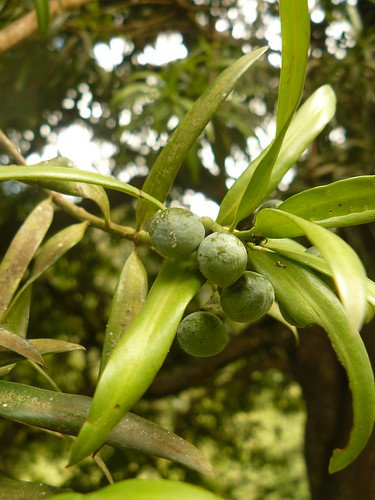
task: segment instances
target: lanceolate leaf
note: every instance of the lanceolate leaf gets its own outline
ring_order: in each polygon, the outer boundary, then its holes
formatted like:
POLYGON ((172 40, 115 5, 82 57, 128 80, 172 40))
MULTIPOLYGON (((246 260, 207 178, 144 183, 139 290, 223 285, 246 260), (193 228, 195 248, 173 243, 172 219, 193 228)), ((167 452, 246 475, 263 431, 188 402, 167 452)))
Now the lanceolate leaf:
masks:
POLYGON ((186 307, 205 281, 199 272, 195 261, 182 261, 167 259, 164 263, 139 314, 126 333, 121 339, 112 353, 99 380, 88 416, 72 449, 69 465, 73 465, 99 449, 107 439, 109 433, 122 417, 139 399, 150 385, 165 359, 169 350, 186 307))
POLYGON ((353 427, 346 448, 334 450, 329 469, 331 473, 337 472, 351 463, 361 452, 372 432, 375 416, 375 392, 373 371, 365 348, 359 334, 349 329, 346 315, 337 297, 325 283, 309 269, 273 252, 254 250, 249 250, 249 257, 254 268, 268 278, 274 287, 277 300, 297 322, 306 325, 315 323, 321 326, 327 333, 334 349, 340 361, 346 370, 352 395, 353 407, 353 427))
MULTIPOLYGON (((294 164, 306 149, 332 118, 335 112, 336 99, 333 91, 330 86, 326 85, 321 87, 313 94, 309 98, 301 107, 293 118, 282 144, 280 152, 277 158, 267 187, 264 192, 264 197, 266 197, 275 189, 286 173, 294 164)), ((270 148, 270 145, 259 157, 254 160, 228 191, 221 204, 217 222, 222 225, 229 225, 233 222, 238 205, 253 175, 255 170, 270 148)))
MULTIPOLYGON (((24 294, 28 292, 32 283, 46 271, 71 248, 80 242, 88 225, 86 222, 69 226, 51 237, 41 248, 36 257, 33 269, 30 277, 18 293, 4 314, 2 322, 5 326, 14 321, 11 319, 16 317, 24 302, 24 294)), ((26 336, 26 330, 22 331, 12 329, 21 335, 26 336)))
MULTIPOLYGON (((44 179, 37 182, 42 187, 54 191, 69 195, 81 197, 92 200, 100 209, 106 221, 109 222, 110 218, 110 207, 107 195, 104 189, 100 186, 82 183, 83 182, 69 182, 58 180, 48 180, 44 179)), ((64 167, 78 169, 73 162, 67 158, 63 157, 57 157, 40 163, 33 166, 42 166, 48 169, 50 166, 55 167, 64 167)))
POLYGON ((42 357, 36 348, 28 341, 19 335, 4 328, 0 326, 0 346, 10 350, 26 358, 34 361, 42 365, 45 365, 44 361, 42 357))
MULTIPOLYGON (((228 96, 244 73, 268 48, 264 47, 242 57, 220 74, 190 109, 183 120, 179 124, 155 162, 143 186, 143 191, 147 192, 162 202, 164 202, 170 190, 179 169, 189 150, 206 126, 220 105, 228 96)), ((155 207, 145 204, 143 200, 138 203, 137 212, 137 221, 139 228, 156 211, 155 207)))
POLYGON ((366 302, 366 275, 363 266, 354 250, 340 238, 328 230, 294 215, 274 209, 263 209, 258 214, 254 228, 249 233, 255 236, 270 237, 279 237, 288 236, 290 232, 294 235, 306 235, 313 245, 318 249, 330 268, 336 287, 347 315, 351 330, 356 331, 361 328, 365 314, 366 302))
POLYGON ((84 495, 73 493, 67 493, 54 496, 51 500, 105 500, 109 499, 114 500, 122 498, 129 500, 147 500, 145 499, 159 500, 220 500, 220 497, 198 486, 187 483, 164 479, 160 480, 150 479, 131 479, 115 483, 95 492, 84 495))
POLYGON ((56 495, 61 492, 66 492, 68 489, 54 487, 46 484, 27 481, 22 481, 9 478, 0 474, 0 494, 3 499, 22 500, 20 499, 35 500, 39 500, 42 498, 51 498, 52 495, 56 495))
POLYGON ((127 259, 120 275, 112 302, 110 313, 106 330, 102 353, 102 360, 100 370, 100 374, 105 366, 112 352, 120 339, 126 332, 140 311, 146 298, 148 290, 148 280, 147 273, 135 249, 127 259))
POLYGON ((51 200, 48 199, 39 204, 27 218, 19 229, 11 243, 0 265, 0 322, 4 313, 7 309, 30 262, 36 250, 39 246, 45 235, 52 221, 53 211, 51 200))
POLYGON ((64 167, 49 166, 48 168, 37 166, 6 166, 0 166, 0 182, 7 180, 15 180, 27 182, 31 181, 36 183, 44 180, 49 181, 53 180, 63 182, 81 182, 119 191, 139 199, 143 199, 148 202, 154 204, 159 209, 165 209, 164 205, 148 194, 130 185, 111 177, 86 171, 64 167))
POLYGON ((369 223, 375 221, 375 176, 360 176, 334 182, 328 185, 313 188, 304 191, 289 198, 280 205, 278 209, 297 215, 307 220, 315 222, 325 227, 341 227, 369 223))
MULTIPOLYGON (((69 352, 75 350, 85 350, 85 348, 78 344, 64 341, 56 339, 31 339, 28 341, 41 355, 52 354, 56 354, 69 352)), ((26 359, 25 357, 19 355, 15 352, 0 347, 0 368, 26 359)))
POLYGON ((268 151, 259 163, 246 187, 242 198, 239 203, 232 226, 234 228, 238 222, 252 213, 267 196, 267 189, 275 163, 281 149, 283 141, 291 121, 299 103, 302 93, 305 77, 310 37, 310 23, 307 0, 279 0, 282 38, 282 63, 276 121, 276 136, 268 151))
MULTIPOLYGON (((45 429, 76 436, 89 410, 92 399, 86 396, 67 394, 38 388, 12 382, 0 381, 0 416, 45 429)), ((173 433, 145 419, 133 414, 127 413, 109 435, 106 443, 120 449, 133 449, 141 452, 175 461, 204 474, 215 475, 211 466, 202 454, 192 445, 173 433)))

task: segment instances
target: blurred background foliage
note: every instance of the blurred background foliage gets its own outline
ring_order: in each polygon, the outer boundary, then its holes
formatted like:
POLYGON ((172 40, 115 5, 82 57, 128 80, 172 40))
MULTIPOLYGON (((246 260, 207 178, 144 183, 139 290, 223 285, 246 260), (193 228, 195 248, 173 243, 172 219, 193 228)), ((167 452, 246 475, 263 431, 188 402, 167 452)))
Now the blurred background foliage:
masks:
MULTIPOLYGON (((74 160, 78 167, 113 175, 140 188, 151 164, 177 124, 212 79, 232 61, 256 47, 267 45, 271 48, 242 79, 187 156, 167 203, 182 203, 201 215, 215 216, 227 188, 270 141, 274 131, 281 47, 277 0, 191 0, 113 1, 61 0, 59 12, 51 18, 46 39, 41 40, 36 30, 12 45, 14 34, 23 32, 18 22, 34 10, 33 0, 0 2, 0 127, 17 146, 30 164, 62 154, 74 160)), ((232 339, 226 352, 204 364, 184 355, 176 345, 146 396, 134 410, 187 438, 206 454, 218 472, 218 481, 210 481, 163 460, 105 448, 102 455, 115 480, 131 477, 168 477, 203 484, 230 499, 345 498, 321 494, 328 482, 325 465, 315 465, 313 447, 307 446, 307 472, 303 454, 305 426, 312 405, 303 372, 292 334, 268 319, 241 332, 229 324, 232 339)), ((375 87, 375 7, 372 0, 311 0, 311 51, 303 100, 325 82, 333 85, 338 101, 336 117, 271 196, 280 199, 306 188, 350 176, 374 173, 375 87)), ((116 279, 130 250, 129 243, 92 228, 81 243, 34 285, 29 337, 56 337, 85 345, 88 353, 76 352, 48 358, 48 373, 64 392, 93 395, 104 332, 116 279)), ((101 471, 90 461, 66 471, 67 445, 55 436, 6 421, 0 421, 2 456, 0 471, 18 479, 37 481, 87 491, 107 483, 101 471)), ((41 196, 37 190, 11 182, 0 184, 0 254, 4 253, 19 224, 41 196)), ((373 258, 374 225, 364 229, 346 230, 345 236, 361 255, 372 278, 375 273, 373 258)), ((134 201, 118 193, 109 193, 114 221, 131 226, 134 219, 134 201)), ((18 364, 7 379, 50 388, 46 379, 26 362, 18 364)), ((145 248, 140 252, 152 280, 161 262, 145 248)), ((56 231, 74 221, 58 209, 51 231, 56 231)), ((6 165, 14 161, 0 149, 0 163, 6 165)), ((334 438, 325 442, 327 458, 334 438)), ((96 211, 88 203, 77 201, 90 211, 96 211)))

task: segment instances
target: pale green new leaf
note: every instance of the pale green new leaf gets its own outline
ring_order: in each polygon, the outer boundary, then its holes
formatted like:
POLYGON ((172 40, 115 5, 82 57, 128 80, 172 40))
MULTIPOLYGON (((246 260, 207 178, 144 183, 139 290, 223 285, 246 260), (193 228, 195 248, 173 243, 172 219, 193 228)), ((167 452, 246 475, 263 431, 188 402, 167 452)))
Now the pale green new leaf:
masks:
POLYGON ((146 270, 135 249, 134 249, 126 261, 118 280, 115 292, 112 300, 108 323, 106 329, 102 352, 102 359, 100 369, 101 374, 112 352, 118 343, 120 339, 127 331, 140 311, 147 296, 148 290, 148 278, 146 270))
POLYGON ((10 245, 0 265, 0 321, 8 307, 30 262, 43 239, 52 221, 53 215, 53 209, 51 200, 47 199, 39 204, 30 214, 17 232, 10 245))
POLYGON ((375 221, 375 176, 360 176, 334 182, 328 185, 321 186, 306 190, 291 197, 278 206, 279 210, 288 212, 328 228, 349 226, 370 223, 375 221))
POLYGON ((150 195, 130 185, 111 177, 87 171, 63 167, 49 166, 48 168, 37 166, 20 166, 0 166, 0 182, 7 180, 15 180, 22 181, 27 183, 31 181, 35 183, 42 181, 80 182, 100 186, 104 188, 111 189, 124 193, 139 199, 143 199, 149 203, 154 204, 159 209, 165 209, 164 205, 150 195))
POLYGON ((100 490, 85 495, 74 493, 60 494, 49 498, 56 500, 117 500, 121 499, 132 500, 220 500, 220 497, 207 490, 193 484, 164 479, 159 480, 151 479, 129 479, 108 486, 100 490))
MULTIPOLYGON (((335 94, 330 86, 326 85, 321 87, 311 95, 305 103, 301 106, 292 120, 284 139, 279 155, 276 160, 268 185, 264 192, 266 198, 278 185, 286 173, 295 163, 306 149, 320 133, 332 118, 335 112, 336 102, 335 94)), ((253 161, 228 191, 221 203, 220 209, 217 222, 222 225, 231 225, 233 221, 240 201, 253 175, 255 170, 270 148, 269 146, 253 161)))
POLYGON ((249 182, 240 201, 231 228, 235 227, 239 221, 251 214, 267 196, 267 188, 278 156, 288 128, 299 103, 302 93, 305 77, 310 37, 310 23, 307 0, 279 0, 282 42, 282 62, 278 102, 276 118, 276 135, 274 140, 264 157, 260 161, 249 182))
POLYGON ((333 473, 345 468, 358 456, 366 444, 372 432, 375 416, 375 392, 373 371, 367 353, 360 336, 357 332, 353 332, 348 326, 347 316, 335 294, 317 275, 307 268, 276 253, 268 251, 249 250, 249 258, 256 271, 260 272, 269 279, 275 290, 276 299, 298 323, 306 326, 314 323, 320 325, 327 333, 334 349, 347 374, 353 402, 353 425, 347 446, 343 449, 334 450, 330 463, 329 471, 333 473))
POLYGON ((248 233, 257 236, 276 238, 280 238, 290 235, 290 231, 294 235, 306 235, 313 245, 317 247, 330 269, 340 298, 347 315, 351 330, 355 332, 361 328, 364 319, 366 306, 366 276, 364 268, 357 255, 351 247, 338 236, 326 229, 299 217, 276 209, 264 209, 259 212, 256 220, 256 224, 248 233))
MULTIPOLYGON (((220 74, 194 104, 173 133, 165 147, 159 155, 152 168, 143 186, 143 190, 163 202, 165 201, 183 161, 191 147, 207 125, 220 105, 228 96, 244 73, 268 48, 264 47, 243 56, 220 74)), ((156 211, 155 207, 145 204, 143 200, 138 203, 137 210, 137 221, 139 228, 156 211)))

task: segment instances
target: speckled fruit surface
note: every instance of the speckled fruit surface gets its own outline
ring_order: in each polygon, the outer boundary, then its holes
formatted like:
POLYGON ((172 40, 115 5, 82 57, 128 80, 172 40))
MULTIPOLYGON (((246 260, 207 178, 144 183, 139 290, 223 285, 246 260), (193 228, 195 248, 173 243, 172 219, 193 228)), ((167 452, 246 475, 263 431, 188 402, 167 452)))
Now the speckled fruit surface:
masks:
POLYGON ((184 351, 191 355, 199 357, 207 357, 215 355, 221 352, 226 345, 227 339, 224 323, 215 315, 209 312, 199 311, 189 315, 181 322, 177 332, 177 338, 180 345, 184 351))
POLYGON ((188 256, 195 251, 205 236, 205 229, 198 216, 183 208, 178 207, 174 207, 158 212, 151 223, 149 231, 151 241, 156 250, 166 257, 175 258, 183 258, 188 256))
POLYGON ((247 254, 246 249, 241 241, 237 237, 232 234, 215 232, 205 238, 199 246, 197 254, 197 259, 200 271, 208 280, 219 286, 226 287, 234 283, 241 275, 245 271, 247 264, 247 254))
POLYGON ((233 321, 240 322, 252 322, 258 320, 268 312, 271 307, 275 297, 272 285, 264 276, 255 272, 245 271, 241 276, 234 284, 229 287, 223 289, 220 296, 220 300, 222 308, 233 321))

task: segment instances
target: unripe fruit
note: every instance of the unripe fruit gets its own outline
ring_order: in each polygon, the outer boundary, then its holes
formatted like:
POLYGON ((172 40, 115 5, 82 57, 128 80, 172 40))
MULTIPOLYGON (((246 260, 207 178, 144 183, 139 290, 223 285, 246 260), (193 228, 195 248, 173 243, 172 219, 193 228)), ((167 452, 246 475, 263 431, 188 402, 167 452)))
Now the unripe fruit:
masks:
POLYGON ((271 307, 275 297, 273 287, 269 280, 262 275, 255 272, 248 271, 243 273, 239 279, 231 286, 223 289, 220 296, 220 300, 222 308, 232 320, 242 323, 245 322, 253 322, 261 318, 268 312, 271 307))
POLYGON ((198 311, 191 314, 184 318, 177 331, 177 338, 180 345, 184 351, 191 355, 199 357, 207 357, 215 355, 221 352, 225 347, 227 340, 224 324, 217 316, 209 312, 198 311))
POLYGON ((205 236, 205 229, 198 216, 183 208, 176 207, 159 211, 151 223, 149 231, 151 241, 156 250, 166 257, 175 258, 183 258, 188 256, 195 251, 205 236))
POLYGON ((247 263, 247 254, 246 249, 241 241, 237 237, 232 234, 226 233, 219 233, 215 232, 205 238, 199 246, 197 254, 197 259, 200 271, 208 280, 219 286, 226 287, 234 283, 241 275, 245 271, 247 263))

